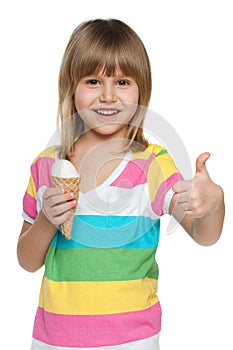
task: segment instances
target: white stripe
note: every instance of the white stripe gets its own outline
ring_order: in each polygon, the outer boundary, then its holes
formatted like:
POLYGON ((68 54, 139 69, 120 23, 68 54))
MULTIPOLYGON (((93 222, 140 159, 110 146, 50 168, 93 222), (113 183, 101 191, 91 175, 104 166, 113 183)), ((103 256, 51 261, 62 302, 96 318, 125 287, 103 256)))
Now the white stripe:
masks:
POLYGON ((32 340, 31 350, 158 350, 160 349, 159 344, 159 334, 156 335, 149 338, 120 345, 110 346, 104 347, 86 348, 62 347, 49 345, 39 341, 35 339, 32 340))
POLYGON ((140 216, 144 216, 149 217, 152 219, 158 219, 158 216, 152 211, 148 190, 148 183, 137 186, 131 189, 122 188, 113 186, 103 188, 101 192, 94 189, 86 193, 80 193, 79 198, 78 205, 76 211, 77 215, 101 215, 140 216))

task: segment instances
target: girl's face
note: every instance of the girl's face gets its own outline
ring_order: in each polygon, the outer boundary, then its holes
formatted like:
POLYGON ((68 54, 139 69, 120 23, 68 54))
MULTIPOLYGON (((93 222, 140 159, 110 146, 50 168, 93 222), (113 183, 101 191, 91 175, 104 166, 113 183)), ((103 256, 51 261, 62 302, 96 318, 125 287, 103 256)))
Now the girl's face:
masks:
POLYGON ((77 111, 84 123, 85 128, 84 130, 94 134, 98 134, 103 136, 116 137, 124 137, 128 124, 137 110, 139 97, 139 89, 134 79, 130 77, 127 77, 117 68, 115 76, 111 77, 106 76, 102 72, 85 77, 81 79, 76 88, 74 98, 75 106, 77 111))

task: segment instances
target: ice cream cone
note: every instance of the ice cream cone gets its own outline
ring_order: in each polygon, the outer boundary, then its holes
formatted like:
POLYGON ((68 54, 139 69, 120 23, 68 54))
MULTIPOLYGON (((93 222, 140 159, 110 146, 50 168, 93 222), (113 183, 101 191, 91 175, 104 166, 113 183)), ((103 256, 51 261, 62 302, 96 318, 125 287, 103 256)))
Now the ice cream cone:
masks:
MULTIPOLYGON (((79 189, 80 178, 79 174, 75 168, 72 163, 67 160, 57 160, 54 164, 52 168, 51 175, 52 183, 54 187, 62 187, 65 191, 65 193, 73 192, 77 203, 78 203, 79 189)), ((62 224, 62 234, 68 239, 70 239, 72 230, 73 222, 77 205, 71 209, 71 214, 69 218, 62 224)))
MULTIPOLYGON (((64 188, 65 192, 65 193, 72 192, 74 193, 74 200, 75 198, 78 203, 80 177, 70 178, 63 178, 59 177, 51 176, 53 185, 55 187, 60 187, 64 188)), ((70 239, 72 230, 73 221, 77 205, 76 206, 70 209, 71 210, 71 214, 69 218, 62 224, 62 234, 68 239, 70 239)))

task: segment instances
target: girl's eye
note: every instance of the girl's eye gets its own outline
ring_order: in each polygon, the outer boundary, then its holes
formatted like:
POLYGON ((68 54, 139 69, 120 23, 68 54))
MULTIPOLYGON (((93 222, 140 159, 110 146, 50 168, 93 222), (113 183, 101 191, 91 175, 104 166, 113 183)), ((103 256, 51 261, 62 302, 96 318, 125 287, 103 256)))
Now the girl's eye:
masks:
POLYGON ((87 82, 88 85, 98 85, 101 83, 96 79, 89 79, 87 82))
POLYGON ((117 84, 120 86, 124 86, 129 85, 129 82, 127 80, 121 79, 123 80, 119 80, 117 84))

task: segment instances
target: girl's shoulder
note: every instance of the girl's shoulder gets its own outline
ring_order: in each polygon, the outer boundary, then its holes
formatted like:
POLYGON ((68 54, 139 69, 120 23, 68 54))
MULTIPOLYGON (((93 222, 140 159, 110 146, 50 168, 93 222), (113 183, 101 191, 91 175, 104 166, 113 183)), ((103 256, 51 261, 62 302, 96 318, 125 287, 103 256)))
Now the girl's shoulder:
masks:
POLYGON ((52 166, 57 158, 58 151, 58 147, 52 146, 54 147, 49 147, 40 152, 34 159, 31 164, 31 173, 32 177, 37 183, 36 187, 40 186, 39 182, 42 181, 43 183, 45 178, 47 179, 45 183, 49 183, 50 175, 52 166))
POLYGON ((171 155, 170 155, 168 150, 164 146, 157 144, 149 144, 147 148, 141 151, 134 153, 132 158, 130 159, 139 164, 143 165, 145 169, 147 169, 148 172, 153 171, 151 172, 159 171, 168 176, 169 176, 174 173, 178 173, 179 171, 175 161, 171 155))
POLYGON ((167 154, 168 152, 166 148, 158 144, 151 144, 147 147, 146 151, 150 153, 155 155, 156 156, 162 155, 163 154, 167 154))
POLYGON ((57 146, 51 146, 53 147, 49 147, 40 152, 34 159, 32 163, 32 164, 36 164, 39 161, 48 159, 56 161, 54 160, 57 158, 58 148, 57 146))
POLYGON ((166 148, 158 144, 149 144, 144 150, 136 152, 133 155, 133 159, 138 159, 136 158, 144 159, 148 159, 152 157, 153 159, 163 154, 168 154, 168 152, 166 148))

